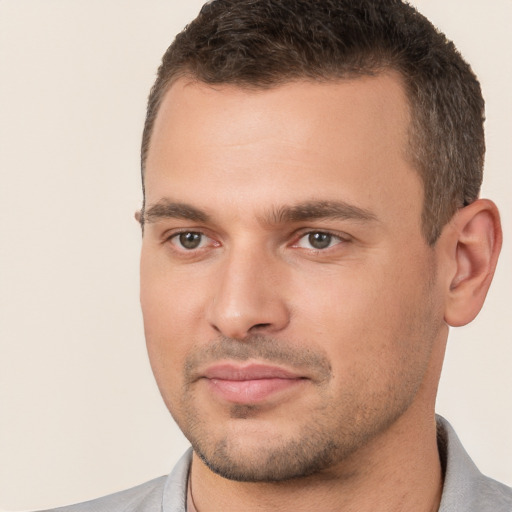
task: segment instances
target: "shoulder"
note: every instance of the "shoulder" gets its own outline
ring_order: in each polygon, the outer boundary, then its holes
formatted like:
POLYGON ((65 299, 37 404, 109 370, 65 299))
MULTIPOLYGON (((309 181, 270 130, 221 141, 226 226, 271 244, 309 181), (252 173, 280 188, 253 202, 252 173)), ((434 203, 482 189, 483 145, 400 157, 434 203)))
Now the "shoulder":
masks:
POLYGON ((167 476, 163 476, 129 489, 100 498, 74 505, 66 506, 40 512, 163 512, 186 512, 186 497, 188 476, 193 451, 189 449, 178 462, 171 473, 167 476))
POLYGON ((444 468, 445 478, 441 503, 439 512, 512 512, 512 488, 487 477, 481 473, 463 447, 451 425, 443 418, 437 416, 438 432, 438 443, 440 455, 444 468))
POLYGON ((74 505, 66 506, 46 511, 45 512, 132 512, 154 512, 161 512, 163 491, 167 477, 162 476, 132 488, 103 497, 74 505))
POLYGON ((512 488, 485 476, 481 475, 481 477, 477 484, 478 486, 478 490, 475 494, 475 502, 474 506, 476 510, 484 512, 512 512, 512 488))

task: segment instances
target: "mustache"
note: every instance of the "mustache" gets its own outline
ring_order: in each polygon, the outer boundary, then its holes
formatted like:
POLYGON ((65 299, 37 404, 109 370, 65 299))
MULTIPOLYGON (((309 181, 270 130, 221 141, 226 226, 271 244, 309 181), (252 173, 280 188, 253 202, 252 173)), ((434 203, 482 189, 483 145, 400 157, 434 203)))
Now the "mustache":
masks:
POLYGON ((192 382, 200 378, 205 367, 223 360, 231 360, 243 362, 254 359, 267 364, 285 366, 318 381, 329 381, 332 376, 332 367, 326 354, 318 347, 312 348, 259 334, 255 334, 247 337, 242 340, 221 336, 208 344, 201 347, 187 357, 185 363, 185 382, 192 382))

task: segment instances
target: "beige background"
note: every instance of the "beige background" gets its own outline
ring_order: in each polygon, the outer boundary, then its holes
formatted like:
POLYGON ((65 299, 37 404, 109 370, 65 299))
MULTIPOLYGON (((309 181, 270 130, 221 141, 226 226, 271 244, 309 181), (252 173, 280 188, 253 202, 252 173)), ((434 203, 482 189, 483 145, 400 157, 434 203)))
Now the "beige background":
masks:
MULTIPOLYGON (((147 363, 138 301, 138 254, 141 236, 132 215, 140 203, 138 153, 146 99, 159 59, 176 32, 198 12, 201 0, 0 0, 0 218, 0 509, 29 510, 84 500, 125 488, 168 472, 187 445, 162 404, 147 363)), ((450 419, 481 470, 512 485, 512 342, 512 210, 511 206, 512 178, 512 67, 512 0, 415 0, 415 4, 455 41, 481 78, 488 107, 488 154, 484 195, 493 198, 501 208, 507 238, 496 280, 483 313, 471 326, 452 332, 437 410, 450 419)))

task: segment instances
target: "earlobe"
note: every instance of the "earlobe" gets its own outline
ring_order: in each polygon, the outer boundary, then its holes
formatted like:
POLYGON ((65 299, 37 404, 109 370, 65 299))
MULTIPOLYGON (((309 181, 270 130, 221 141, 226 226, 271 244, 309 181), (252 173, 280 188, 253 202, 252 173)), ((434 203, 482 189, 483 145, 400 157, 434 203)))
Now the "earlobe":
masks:
POLYGON ((450 276, 445 313, 445 322, 452 326, 462 326, 472 321, 478 314, 483 304, 493 277, 502 243, 502 233, 499 213, 497 207, 492 201, 480 199, 457 212, 451 222, 454 265, 455 272, 450 276))

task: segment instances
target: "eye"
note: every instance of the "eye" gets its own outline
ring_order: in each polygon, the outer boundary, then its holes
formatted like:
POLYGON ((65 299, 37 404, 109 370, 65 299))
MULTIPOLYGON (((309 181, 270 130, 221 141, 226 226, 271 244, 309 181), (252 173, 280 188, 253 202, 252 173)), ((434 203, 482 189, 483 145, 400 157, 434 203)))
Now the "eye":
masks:
POLYGON ((323 250, 329 248, 342 242, 341 238, 337 236, 327 232, 315 231, 317 232, 310 232, 301 237, 296 244, 297 247, 308 249, 319 250, 323 250))
POLYGON ((210 239, 200 232, 187 231, 185 232, 177 233, 170 238, 170 242, 174 245, 180 249, 184 249, 188 251, 197 249, 201 248, 205 246, 209 243, 210 239))

